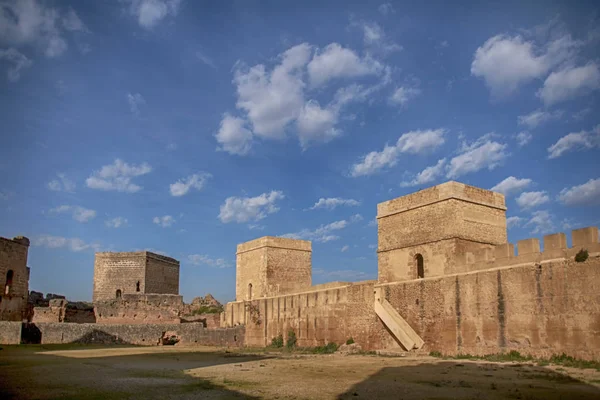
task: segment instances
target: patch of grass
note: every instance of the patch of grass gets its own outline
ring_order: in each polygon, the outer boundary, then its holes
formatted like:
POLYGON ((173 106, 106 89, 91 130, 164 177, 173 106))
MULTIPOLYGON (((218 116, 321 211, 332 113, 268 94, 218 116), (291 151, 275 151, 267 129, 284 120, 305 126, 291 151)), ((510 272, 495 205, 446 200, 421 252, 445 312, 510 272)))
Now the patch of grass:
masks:
POLYGON ((549 359, 537 358, 527 355, 522 355, 517 351, 513 350, 507 353, 500 353, 481 356, 477 356, 469 354, 459 354, 452 356, 444 355, 438 351, 432 351, 428 354, 433 357, 452 360, 462 360, 466 359, 471 360, 483 360, 493 362, 534 362, 539 366, 546 366, 550 364, 582 369, 595 369, 600 371, 600 362, 577 359, 574 358, 565 354, 551 356, 549 359))
POLYGON ((327 345, 314 347, 312 350, 313 353, 318 354, 331 354, 336 352, 339 346, 335 343, 327 343, 327 345))
POLYGON ((227 387, 227 388, 244 389, 250 389, 260 385, 258 382, 247 381, 241 380, 234 380, 226 379, 226 377, 223 381, 223 385, 227 387))
POLYGON ((219 387, 208 380, 200 379, 195 378, 195 381, 185 384, 178 386, 178 389, 182 392, 186 393, 198 391, 204 391, 216 389, 219 387))

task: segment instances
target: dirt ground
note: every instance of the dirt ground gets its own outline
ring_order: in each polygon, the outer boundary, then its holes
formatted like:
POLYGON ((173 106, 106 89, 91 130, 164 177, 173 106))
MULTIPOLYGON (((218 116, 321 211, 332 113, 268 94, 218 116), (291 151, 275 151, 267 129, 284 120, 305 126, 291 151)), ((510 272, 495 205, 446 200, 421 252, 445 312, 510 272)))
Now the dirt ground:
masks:
POLYGON ((540 399, 600 399, 600 372, 594 369, 576 369, 553 366, 541 367, 525 363, 493 363, 482 361, 450 361, 427 357, 388 357, 365 355, 311 355, 255 353, 204 347, 117 347, 46 345, 4 346, 0 352, 0 399, 228 399, 233 398, 260 399, 540 399))

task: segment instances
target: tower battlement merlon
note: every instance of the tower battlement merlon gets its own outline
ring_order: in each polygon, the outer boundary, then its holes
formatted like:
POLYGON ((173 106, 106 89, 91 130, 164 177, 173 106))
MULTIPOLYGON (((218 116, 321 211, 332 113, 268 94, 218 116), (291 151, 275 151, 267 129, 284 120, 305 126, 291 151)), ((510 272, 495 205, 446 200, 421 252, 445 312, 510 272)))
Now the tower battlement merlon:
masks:
POLYGON ((312 252, 312 245, 310 241, 272 236, 265 236, 244 243, 238 244, 236 254, 240 254, 246 252, 266 247, 312 252))
POLYGON ((454 199, 506 211, 505 196, 501 193, 495 192, 454 181, 451 181, 435 186, 391 200, 377 204, 377 219, 414 209, 430 205, 445 200, 454 199))

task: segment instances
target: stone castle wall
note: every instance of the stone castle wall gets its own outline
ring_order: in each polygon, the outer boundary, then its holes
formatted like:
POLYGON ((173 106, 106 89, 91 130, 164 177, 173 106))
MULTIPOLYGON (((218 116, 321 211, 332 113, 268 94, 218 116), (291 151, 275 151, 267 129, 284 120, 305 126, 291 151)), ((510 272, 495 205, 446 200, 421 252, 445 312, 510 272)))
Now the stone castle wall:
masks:
POLYGON ((179 274, 180 266, 179 262, 171 258, 151 253, 147 253, 147 258, 145 280, 146 287, 143 293, 170 294, 175 295, 179 295, 179 274))
POLYGON ((180 314, 184 308, 183 297, 179 295, 167 294, 145 294, 135 293, 133 294, 124 294, 121 298, 95 302, 94 305, 94 310, 96 317, 96 322, 104 324, 172 324, 181 322, 180 314))
POLYGON ((0 238, 0 320, 9 321, 21 321, 26 318, 29 283, 29 269, 27 266, 27 262, 29 242, 27 238, 19 237, 12 239, 0 238), (12 271, 12 282, 9 286, 7 294, 7 280, 10 274, 9 271, 12 271))

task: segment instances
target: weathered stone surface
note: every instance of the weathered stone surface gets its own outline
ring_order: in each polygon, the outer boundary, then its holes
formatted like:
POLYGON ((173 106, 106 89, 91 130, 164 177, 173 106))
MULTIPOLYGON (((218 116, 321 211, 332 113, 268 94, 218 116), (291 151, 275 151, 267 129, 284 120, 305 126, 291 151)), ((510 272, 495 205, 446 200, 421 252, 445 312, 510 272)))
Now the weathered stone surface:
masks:
POLYGON ((179 294, 179 261, 172 258, 145 251, 140 252, 120 253, 96 253, 94 268, 94 283, 93 298, 94 302, 113 299, 126 294, 179 294))
POLYGON ((27 318, 28 306, 29 276, 30 272, 27 266, 29 239, 20 236, 13 239, 0 238, 0 320, 9 321, 21 321, 27 318))

